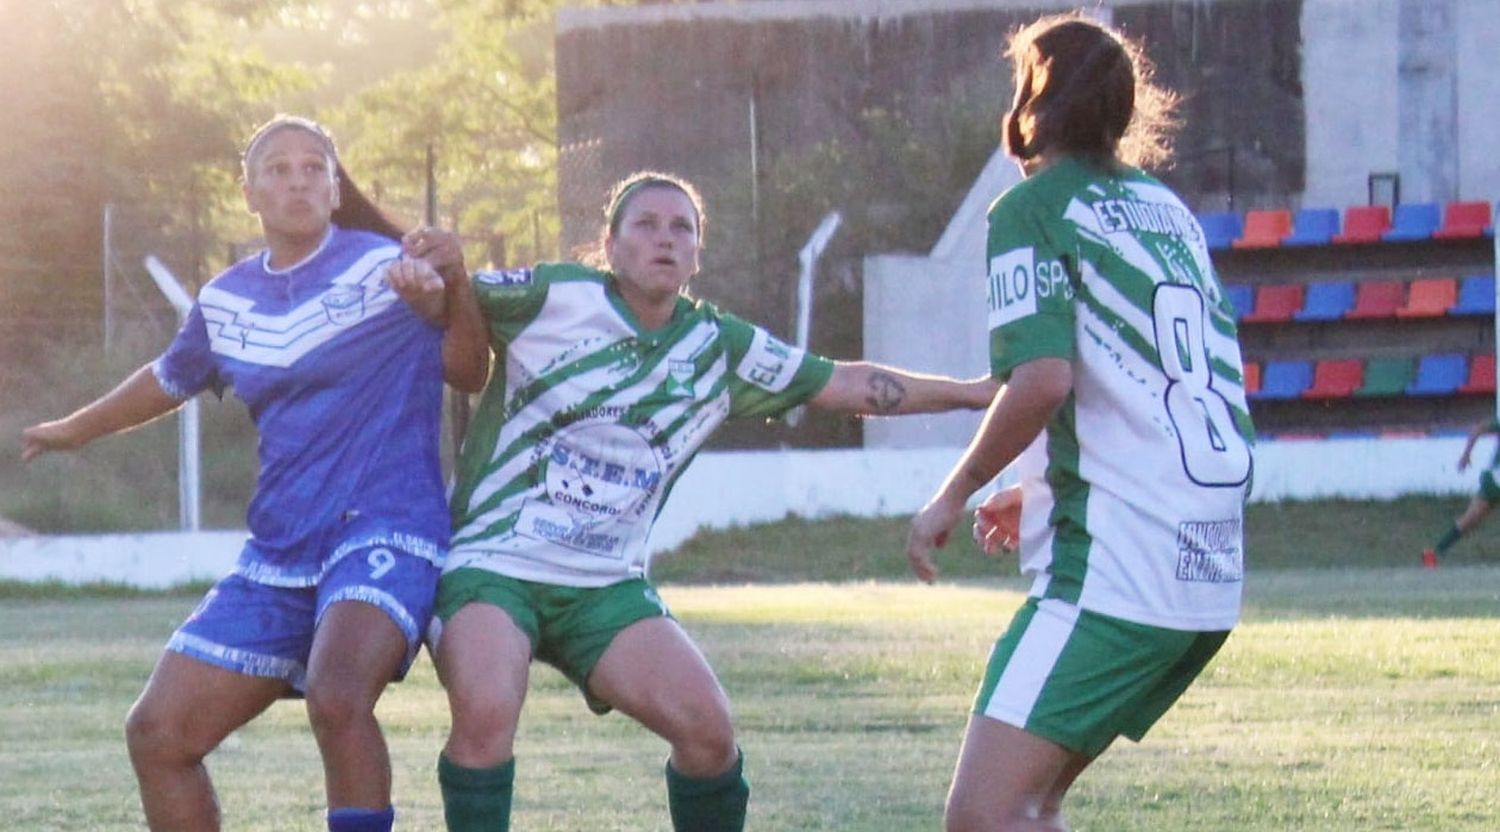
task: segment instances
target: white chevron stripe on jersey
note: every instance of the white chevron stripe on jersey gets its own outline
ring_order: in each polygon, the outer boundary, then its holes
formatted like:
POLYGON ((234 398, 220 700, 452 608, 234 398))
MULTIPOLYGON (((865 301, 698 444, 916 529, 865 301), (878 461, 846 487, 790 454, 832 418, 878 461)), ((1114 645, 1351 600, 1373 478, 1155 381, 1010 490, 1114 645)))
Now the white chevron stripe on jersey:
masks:
MULTIPOLYGON (((623 380, 618 367, 602 366, 573 377, 545 391, 506 422, 495 445, 496 458, 509 450, 539 423, 535 414, 541 414, 550 422, 551 414, 582 406, 578 391, 595 391, 606 390, 623 380)), ((714 327, 703 322, 673 345, 668 357, 635 383, 621 388, 596 405, 595 409, 624 408, 633 405, 663 384, 669 372, 671 359, 688 359, 699 354, 714 341, 714 327)), ((523 452, 514 455, 479 485, 470 499, 470 505, 482 505, 500 491, 509 487, 532 463, 529 453, 523 452)), ((695 403, 690 398, 679 404, 662 408, 652 417, 659 427, 670 424, 695 403)), ((515 511, 513 507, 484 513, 470 524, 471 528, 485 528, 515 511)), ((722 357, 702 380, 706 388, 717 382, 727 370, 722 357)), ((508 368, 507 379, 527 377, 508 368)), ((516 356, 507 356, 508 363, 516 360, 516 356)))
POLYGON ((304 355, 336 337, 354 324, 371 318, 400 300, 398 295, 383 283, 384 266, 400 254, 399 247, 389 246, 370 250, 331 281, 333 286, 350 290, 349 304, 359 303, 359 310, 347 323, 338 319, 342 308, 339 288, 330 289, 281 314, 267 314, 253 311, 254 301, 207 286, 199 293, 199 302, 214 352, 236 360, 262 366, 289 367, 304 355))
POLYGON ((1083 236, 1093 239, 1110 248, 1134 268, 1157 284, 1170 281, 1169 277, 1163 270, 1160 265, 1134 234, 1106 234, 1097 215, 1086 203, 1076 199, 1069 203, 1065 218, 1077 225, 1083 236))
MULTIPOLYGON (((1080 263, 1082 281, 1101 306, 1120 319, 1128 326, 1147 344, 1153 344, 1155 327, 1154 319, 1149 312, 1142 310, 1120 292, 1114 284, 1099 273, 1091 261, 1085 260, 1080 263)), ((1079 304, 1080 309, 1090 308, 1088 304, 1079 304)))

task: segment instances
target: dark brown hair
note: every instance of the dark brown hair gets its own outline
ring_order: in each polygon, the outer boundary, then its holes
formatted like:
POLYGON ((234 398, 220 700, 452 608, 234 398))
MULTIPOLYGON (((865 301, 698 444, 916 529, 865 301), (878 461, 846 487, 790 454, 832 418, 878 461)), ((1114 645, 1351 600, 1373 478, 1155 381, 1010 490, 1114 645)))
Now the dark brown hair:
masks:
POLYGON ((1105 167, 1120 163, 1143 166, 1163 164, 1170 159, 1171 137, 1178 125, 1175 117, 1176 95, 1153 84, 1154 66, 1136 42, 1080 13, 1046 16, 1012 34, 1005 54, 1015 67, 1015 94, 1011 108, 1004 118, 1004 146, 1007 153, 1022 162, 1043 153, 1081 156, 1105 167))

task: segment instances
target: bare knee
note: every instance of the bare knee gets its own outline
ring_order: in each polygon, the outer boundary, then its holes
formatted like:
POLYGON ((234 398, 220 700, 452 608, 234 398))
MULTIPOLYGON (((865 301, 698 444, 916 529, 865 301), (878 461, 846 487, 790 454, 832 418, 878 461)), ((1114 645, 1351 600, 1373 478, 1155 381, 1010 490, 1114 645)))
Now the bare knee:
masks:
POLYGON ((342 735, 374 722, 374 711, 375 698, 355 688, 344 685, 310 683, 306 691, 306 706, 310 723, 317 734, 324 736, 335 736, 342 735))
POLYGON ((1031 801, 1018 806, 997 810, 993 807, 964 801, 951 795, 945 813, 945 832, 1066 832, 1067 828, 1059 807, 1043 807, 1039 801, 1031 801))
POLYGON ((501 695, 478 697, 458 697, 450 694, 450 707, 452 715, 452 727, 445 752, 453 762, 470 767, 487 767, 500 764, 513 757, 513 749, 522 701, 501 695))
POLYGON ((733 765, 739 754, 727 700, 720 694, 707 701, 693 703, 675 715, 667 738, 672 747, 672 765, 681 773, 688 776, 707 777, 722 773, 733 765))
POLYGON ((128 752, 135 765, 191 765, 200 762, 212 748, 192 748, 177 720, 169 713, 148 700, 140 699, 132 706, 125 720, 125 732, 128 752))

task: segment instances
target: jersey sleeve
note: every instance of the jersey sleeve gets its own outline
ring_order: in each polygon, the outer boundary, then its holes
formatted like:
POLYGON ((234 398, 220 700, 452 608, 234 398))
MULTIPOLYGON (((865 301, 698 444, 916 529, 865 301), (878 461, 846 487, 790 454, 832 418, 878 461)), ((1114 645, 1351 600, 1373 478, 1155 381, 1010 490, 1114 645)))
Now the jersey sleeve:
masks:
POLYGON ((1003 381, 1020 365, 1045 356, 1072 360, 1075 353, 1075 318, 1073 277, 1066 267, 1070 259, 1059 239, 1069 236, 1041 221, 1041 211, 1025 191, 1006 193, 992 208, 989 214, 987 295, 991 372, 996 379, 1003 381))
POLYGON ((523 325, 537 314, 545 300, 547 282, 543 267, 484 271, 476 272, 470 281, 481 312, 488 326, 492 346, 498 347, 507 343, 523 325))
POLYGON ((164 391, 176 398, 185 400, 206 389, 210 389, 221 398, 226 385, 220 374, 211 349, 205 320, 199 305, 195 303, 167 350, 152 365, 153 374, 164 391))
POLYGON ((780 341, 762 328, 751 324, 733 315, 723 314, 720 318, 721 337, 725 339, 729 374, 728 388, 731 395, 730 417, 775 417, 814 398, 830 380, 833 370, 833 361, 780 341))

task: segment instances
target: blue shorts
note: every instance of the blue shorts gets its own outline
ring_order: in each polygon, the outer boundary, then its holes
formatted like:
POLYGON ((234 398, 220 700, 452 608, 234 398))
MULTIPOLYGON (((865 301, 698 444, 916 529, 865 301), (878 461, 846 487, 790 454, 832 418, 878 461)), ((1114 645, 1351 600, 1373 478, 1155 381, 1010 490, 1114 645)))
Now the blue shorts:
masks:
POLYGON ((351 552, 332 565, 314 587, 279 587, 255 582, 236 574, 225 577, 214 586, 166 645, 168 650, 244 675, 283 679, 299 694, 305 691, 306 673, 316 628, 326 610, 334 603, 350 600, 366 602, 384 611, 402 631, 407 643, 406 655, 395 678, 402 679, 415 657, 431 614, 441 569, 426 558, 378 545, 351 552))

